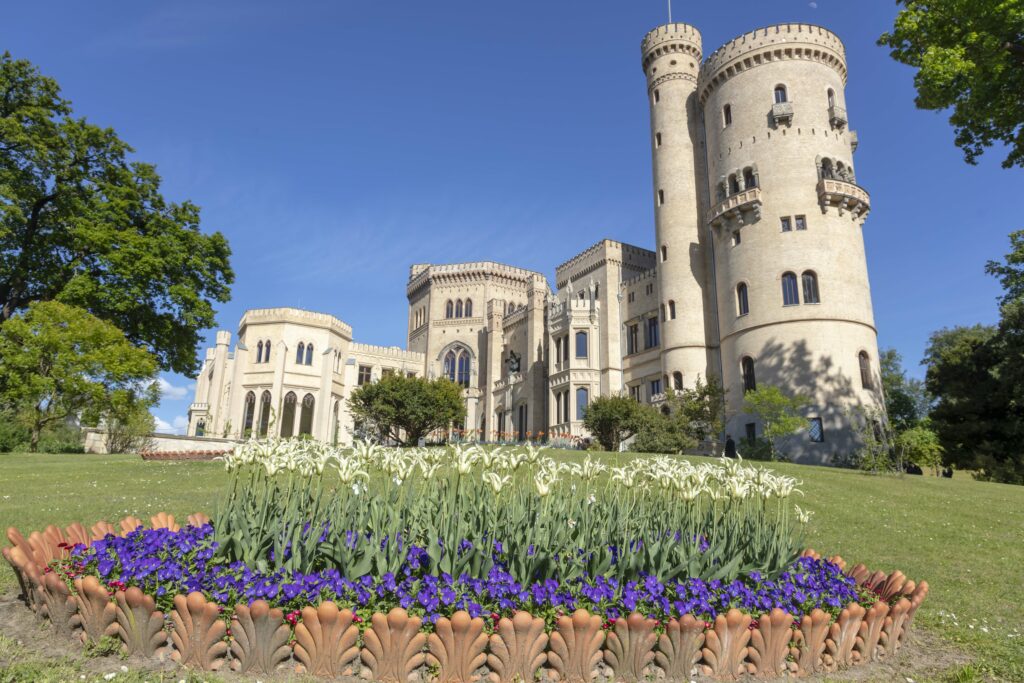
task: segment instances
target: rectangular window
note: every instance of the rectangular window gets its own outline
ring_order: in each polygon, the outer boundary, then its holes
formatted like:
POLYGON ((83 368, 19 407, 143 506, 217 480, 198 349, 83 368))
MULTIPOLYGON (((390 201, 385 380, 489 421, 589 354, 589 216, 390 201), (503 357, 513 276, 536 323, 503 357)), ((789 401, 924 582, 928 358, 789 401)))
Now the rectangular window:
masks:
POLYGON ((627 354, 635 354, 638 350, 638 324, 632 324, 627 327, 627 354))
POLYGON ((756 442, 756 423, 745 423, 745 432, 746 440, 751 443, 756 442))
POLYGON ((392 368, 384 368, 382 371, 382 377, 394 376, 396 371, 392 368))
POLYGON ((555 396, 556 402, 555 421, 556 423, 561 420, 562 414, 562 393, 557 391, 555 396))
POLYGON ((732 117, 731 106, 727 104, 723 109, 723 113, 724 125, 727 126, 731 125, 732 121, 732 117))
POLYGON ((371 381, 371 366, 360 365, 358 371, 358 386, 363 386, 371 381))
POLYGON ((655 139, 656 145, 656 147, 660 147, 662 144, 662 137, 661 133, 656 133, 655 139))
POLYGON ((732 245, 735 246, 739 245, 741 242, 741 234, 740 230, 735 230, 732 235, 732 245))
POLYGON ((562 345, 562 338, 555 338, 555 351, 554 358, 557 364, 561 361, 562 355, 561 347, 562 345))
POLYGON ((660 91, 656 88, 653 93, 654 101, 656 103, 660 102, 660 91))
POLYGON ((809 424, 808 433, 811 441, 815 443, 820 443, 824 442, 824 435, 822 418, 818 417, 813 417, 809 419, 809 424))
POLYGON ((659 322, 657 317, 651 317, 646 319, 645 336, 645 349, 650 349, 659 345, 659 322))
POLYGON ((641 398, 641 386, 639 385, 629 386, 630 397, 635 401, 640 402, 641 398))
POLYGON ((796 230, 807 230, 806 218, 805 216, 795 216, 795 226, 796 230))
POLYGON ((662 393, 661 384, 661 379, 657 379, 650 382, 650 392, 652 398, 657 395, 662 393))
POLYGON ((660 206, 664 205, 665 201, 665 196, 664 191, 659 189, 658 192, 658 205, 660 206))
POLYGON ((588 354, 588 336, 586 332, 581 331, 576 333, 575 341, 576 345, 575 354, 576 358, 587 358, 588 354))
POLYGON ((563 402, 562 400, 563 410, 563 422, 570 422, 570 406, 569 393, 567 390, 562 392, 563 396, 563 402))
POLYGON ((792 230, 792 225, 790 217, 782 217, 781 220, 781 228, 782 232, 788 232, 792 230))

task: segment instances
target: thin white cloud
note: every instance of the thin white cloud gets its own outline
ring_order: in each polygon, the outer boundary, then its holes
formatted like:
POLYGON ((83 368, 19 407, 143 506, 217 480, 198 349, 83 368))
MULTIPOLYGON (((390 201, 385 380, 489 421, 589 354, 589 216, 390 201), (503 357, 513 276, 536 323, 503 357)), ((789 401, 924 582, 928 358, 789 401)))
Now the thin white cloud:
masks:
POLYGON ((176 416, 173 420, 172 425, 175 434, 184 434, 188 427, 189 422, 187 417, 183 416, 176 416))
POLYGON ((155 424, 155 432, 160 433, 172 433, 173 428, 172 428, 171 424, 167 422, 158 416, 154 416, 155 424))
POLYGON ((809 7, 810 7, 813 9, 817 9, 818 7, 818 3, 813 1, 809 3, 809 7))
POLYGON ((162 400, 183 400, 189 397, 191 393, 190 388, 186 386, 175 386, 163 377, 161 377, 156 380, 160 390, 162 400))
POLYGON ((188 425, 188 418, 185 416, 175 416, 170 423, 159 417, 154 415, 155 423, 156 426, 154 431, 157 433, 166 434, 183 435, 186 433, 188 425))

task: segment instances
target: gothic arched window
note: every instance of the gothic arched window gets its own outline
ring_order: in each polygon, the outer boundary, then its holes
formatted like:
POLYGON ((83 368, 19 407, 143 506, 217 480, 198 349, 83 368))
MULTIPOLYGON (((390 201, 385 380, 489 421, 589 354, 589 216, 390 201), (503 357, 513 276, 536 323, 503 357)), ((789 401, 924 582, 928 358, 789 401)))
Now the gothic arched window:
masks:
POLYGON ((448 300, 445 307, 445 319, 451 319, 454 314, 454 305, 452 301, 448 300))
POLYGON ((835 94, 833 89, 829 88, 827 92, 827 96, 828 106, 831 108, 835 106, 835 94))
POLYGON ((309 344, 306 348, 305 357, 305 365, 310 366, 312 365, 313 355, 313 345, 309 344))
POLYGON ((735 194, 740 191, 738 178, 736 174, 731 174, 729 177, 729 188, 730 194, 735 194))
POLYGON ((866 351, 861 351, 858 356, 860 373, 862 386, 865 389, 873 389, 873 383, 871 370, 870 359, 866 351))
POLYGON ((470 358, 468 352, 463 351, 458 355, 457 368, 457 383, 464 387, 468 387, 470 383, 470 358))
POLYGON ((304 358, 305 345, 302 341, 298 345, 297 349, 295 362, 298 364, 303 364, 304 358))
POLYGON ((267 436, 269 425, 271 409, 271 393, 268 391, 264 391, 261 396, 260 405, 260 412, 258 432, 258 436, 263 437, 267 436))
POLYGON ((456 376, 456 357, 454 351, 449 351, 445 356, 443 372, 444 376, 450 380, 455 382, 456 376))
POLYGON ((757 388, 756 383, 754 363, 753 359, 748 356, 744 356, 741 362, 741 370, 744 392, 754 391, 757 388))
POLYGON ((464 306, 464 317, 472 317, 473 311, 473 303, 471 299, 466 299, 464 306))
POLYGON ((588 355, 588 341, 586 332, 581 331, 576 333, 575 340, 575 352, 576 358, 586 358, 588 355))
POLYGON ((805 304, 815 304, 820 303, 817 275, 812 271, 805 271, 802 275, 803 298, 805 304))
POLYGON ((787 272, 782 275, 782 288, 784 305, 786 306, 799 304, 799 294, 796 275, 791 272, 787 272))
POLYGON ((312 433, 315 403, 315 400, 312 394, 307 394, 303 397, 300 418, 298 435, 311 435, 312 433))
POLYGON ((743 170, 743 176, 745 189, 751 189, 757 187, 757 179, 751 167, 749 167, 743 170))
POLYGON ((730 104, 726 104, 723 108, 723 125, 727 126, 731 125, 732 121, 732 113, 730 104))
POLYGON ((243 417, 243 425, 242 434, 243 438, 247 438, 251 434, 253 423, 256 399, 254 392, 250 391, 246 394, 243 417))
POLYGON ((787 88, 783 85, 780 84, 775 87, 774 92, 774 103, 784 103, 788 101, 787 88))
POLYGON ((205 435, 206 424, 204 419, 197 422, 195 435, 200 437, 205 435))
POLYGON ((683 389, 683 374, 676 370, 673 374, 673 389, 679 391, 683 389))
POLYGON ((676 305, 674 300, 670 300, 668 303, 668 319, 673 321, 676 317, 676 305))
POLYGON ((257 349, 256 362, 258 364, 263 362, 263 342, 259 341, 257 345, 257 349))
POLYGON ((454 318, 463 318, 463 303, 461 299, 455 302, 455 307, 454 318))
POLYGON ((589 398, 589 394, 588 389, 581 387, 576 390, 576 420, 583 420, 588 406, 589 398))
POLYGON ((263 363, 269 363, 271 355, 271 343, 269 339, 264 342, 264 350, 263 363))
POLYGON ((749 314, 748 288, 746 283, 740 283, 737 287, 737 297, 738 315, 742 316, 749 314))
POLYGON ((289 392, 285 395, 281 421, 280 436, 287 439, 293 435, 297 400, 296 393, 289 392))

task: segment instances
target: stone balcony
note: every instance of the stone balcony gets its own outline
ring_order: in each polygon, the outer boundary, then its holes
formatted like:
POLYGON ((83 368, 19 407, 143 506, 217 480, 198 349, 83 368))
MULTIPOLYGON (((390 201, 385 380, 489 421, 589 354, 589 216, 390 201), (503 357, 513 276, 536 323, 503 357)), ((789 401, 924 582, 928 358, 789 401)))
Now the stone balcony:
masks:
POLYGON ((834 105, 829 107, 829 120, 831 125, 835 128, 842 130, 846 125, 848 120, 845 108, 834 105))
POLYGON ((189 406, 189 411, 193 413, 205 413, 209 411, 209 403, 204 403, 194 402, 189 406))
POLYGON ((819 199, 823 212, 830 206, 837 207, 841 216, 848 210, 854 219, 866 217, 870 210, 870 196, 864 189, 853 183, 842 180, 825 178, 818 182, 817 191, 819 199))
POLYGON ((756 187, 731 195, 711 208, 709 223, 716 228, 732 220, 736 220, 739 225, 743 225, 749 216, 751 222, 759 219, 762 202, 762 193, 760 188, 756 187))
POLYGON ((782 102, 780 103, 774 103, 772 107, 772 116, 776 125, 783 123, 788 125, 792 123, 794 113, 793 102, 782 102))

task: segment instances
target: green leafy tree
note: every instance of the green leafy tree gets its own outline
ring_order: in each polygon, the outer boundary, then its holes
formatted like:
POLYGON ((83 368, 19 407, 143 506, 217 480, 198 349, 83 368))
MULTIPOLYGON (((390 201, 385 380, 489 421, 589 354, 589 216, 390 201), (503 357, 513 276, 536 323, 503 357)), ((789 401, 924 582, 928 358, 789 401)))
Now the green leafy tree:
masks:
POLYGON ((403 445, 416 445, 421 438, 436 430, 449 428, 452 424, 464 420, 466 413, 461 387, 446 378, 432 380, 396 375, 384 375, 379 381, 363 385, 353 392, 348 402, 356 421, 371 426, 381 440, 392 440, 403 445))
POLYGON ((900 452, 902 459, 916 464, 922 468, 932 468, 937 477, 942 463, 943 448, 937 435, 926 423, 915 426, 896 435, 895 440, 895 449, 900 452))
POLYGON ((798 432, 805 431, 809 426, 809 421, 801 413, 811 402, 807 396, 800 394, 788 395, 776 386, 762 386, 757 389, 747 392, 744 397, 743 409, 746 413, 756 416, 761 423, 764 437, 769 445, 770 456, 773 461, 780 459, 780 445, 784 446, 787 441, 798 432))
POLYGON ((667 401, 671 411, 680 413, 685 424, 684 428, 688 436, 697 443, 702 443, 719 438, 725 427, 726 411, 725 390, 717 377, 710 377, 707 382, 698 377, 693 388, 671 391, 667 401))
POLYGON ((889 47, 895 60, 915 68, 916 103, 919 108, 934 110, 952 109, 950 120, 956 131, 956 144, 964 151, 967 162, 972 163, 993 143, 1004 143, 1009 149, 1003 167, 1024 166, 1024 56, 1024 4, 1018 0, 897 0, 904 7, 897 16, 893 30, 880 37, 879 44, 889 47))
POLYGON ((156 384, 152 384, 143 391, 130 391, 116 392, 107 406, 102 410, 96 412, 95 422, 105 430, 107 453, 134 453, 146 449, 151 443, 151 436, 155 429, 155 420, 150 410, 159 401, 159 391, 156 384))
POLYGON ((610 452, 618 452, 621 442, 636 434, 641 422, 640 414, 643 407, 632 398, 621 396, 602 396, 597 398, 588 405, 584 417, 584 425, 597 440, 603 449, 610 452))
POLYGON ((97 415, 112 409, 130 393, 139 391, 139 387, 149 385, 156 379, 157 363, 152 354, 131 344, 117 328, 83 310, 56 302, 38 302, 30 305, 26 311, 7 320, 0 329, 0 403, 28 427, 30 434, 30 450, 37 451, 40 437, 46 427, 80 417, 84 414, 97 415))
POLYGON ((894 349, 885 349, 880 352, 880 374, 888 419, 897 433, 907 430, 919 424, 922 419, 926 418, 930 410, 932 400, 922 380, 907 377, 902 364, 902 356, 894 349))
POLYGON ((215 324, 213 303, 228 301, 233 274, 229 264, 230 248, 221 233, 203 234, 199 228, 199 208, 190 202, 170 203, 160 194, 161 179, 152 165, 128 159, 133 150, 109 128, 102 128, 73 116, 70 102, 62 98, 56 81, 41 75, 31 62, 0 55, 0 325, 34 301, 59 301, 82 308, 120 328, 129 340, 154 352, 162 368, 190 375, 197 369, 196 347, 202 330, 215 324))

